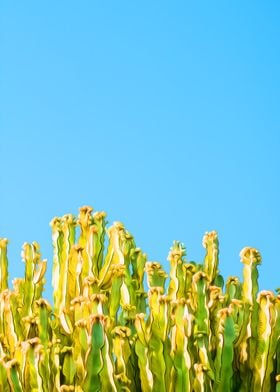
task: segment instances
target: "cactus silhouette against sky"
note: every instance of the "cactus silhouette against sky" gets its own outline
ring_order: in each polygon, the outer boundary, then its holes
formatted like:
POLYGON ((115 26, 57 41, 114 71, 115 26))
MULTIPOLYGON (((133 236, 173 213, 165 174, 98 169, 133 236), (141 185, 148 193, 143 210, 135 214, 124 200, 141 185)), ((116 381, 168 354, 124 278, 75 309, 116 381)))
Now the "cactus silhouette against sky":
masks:
POLYGON ((46 261, 41 259, 39 245, 35 243, 23 245, 22 257, 25 263, 25 277, 13 279, 13 289, 8 289, 8 278, 7 239, 0 239, 0 392, 17 391, 145 391, 171 392, 176 391, 280 391, 280 296, 270 291, 258 291, 258 266, 261 262, 261 255, 256 249, 245 247, 240 254, 244 269, 243 283, 237 277, 229 277, 225 282, 219 271, 219 243, 216 231, 206 233, 202 239, 206 254, 202 264, 187 261, 185 247, 175 240, 169 254, 170 274, 166 274, 159 262, 147 261, 147 256, 137 247, 131 234, 118 221, 107 229, 106 214, 86 206, 81 208, 77 219, 71 214, 51 221, 54 254, 53 261, 53 307, 42 297, 45 281, 46 261))

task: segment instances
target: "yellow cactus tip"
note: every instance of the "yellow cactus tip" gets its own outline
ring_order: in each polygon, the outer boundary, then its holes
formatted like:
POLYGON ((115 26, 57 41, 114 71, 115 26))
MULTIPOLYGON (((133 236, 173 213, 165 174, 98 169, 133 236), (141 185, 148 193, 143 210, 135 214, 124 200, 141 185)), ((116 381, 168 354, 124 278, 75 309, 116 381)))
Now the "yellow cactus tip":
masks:
POLYGON ((139 320, 144 320, 146 316, 145 313, 137 313, 136 315, 136 319, 139 320))
POLYGON ((122 374, 119 374, 115 376, 117 380, 120 380, 120 382, 125 384, 129 385, 131 384, 131 380, 123 373, 120 373, 122 374))
POLYGON ((99 233, 97 232, 99 231, 97 225, 93 224, 94 225, 91 225, 89 229, 91 234, 99 233))
POLYGON ((86 276, 83 281, 83 284, 86 285, 90 285, 95 284, 99 282, 98 278, 96 277, 92 274, 91 274, 87 276, 86 276))
POLYGON ((189 272, 194 273, 196 270, 196 268, 193 264, 189 263, 185 263, 187 264, 183 264, 183 269, 186 271, 191 271, 189 272))
POLYGON ((95 294, 97 293, 90 295, 90 300, 91 302, 95 302, 103 304, 107 302, 108 300, 107 296, 104 294, 95 294))
POLYGON ((51 311, 52 309, 51 305, 50 304, 46 299, 42 298, 39 298, 41 299, 35 301, 35 304, 39 307, 43 307, 47 308, 48 311, 51 311))
POLYGON ((36 337, 26 340, 26 343, 30 345, 31 346, 35 346, 40 344, 41 342, 40 338, 36 337))
POLYGON ((79 210, 80 214, 89 214, 93 212, 93 207, 89 206, 83 206, 79 208, 79 210))
POLYGON ((203 364, 199 363, 195 363, 194 365, 194 369, 196 373, 206 372, 209 371, 208 367, 203 364))
POLYGON ((179 242, 180 241, 174 241, 167 258, 167 260, 171 262, 174 261, 176 262, 183 258, 185 255, 186 257, 186 248, 184 244, 179 242))
POLYGON ((9 290, 10 289, 4 289, 0 294, 0 298, 6 300, 4 299, 8 299, 9 298, 11 294, 9 290))
POLYGON ((36 251, 40 249, 40 246, 38 242, 37 241, 33 241, 32 244, 32 245, 36 251))
POLYGON ((123 338, 128 337, 131 335, 131 332, 130 328, 123 326, 119 326, 115 327, 112 331, 112 335, 115 336, 117 335, 123 338))
POLYGON ((77 320, 75 323, 75 325, 76 327, 85 328, 87 327, 87 320, 85 319, 79 319, 81 320, 77 320))
POLYGON ((81 245, 77 244, 75 244, 71 247, 78 253, 81 253, 84 249, 81 245))
POLYGON ((126 266, 123 264, 115 264, 110 267, 109 270, 112 275, 116 277, 123 277, 125 276, 126 266))
POLYGON ((164 303, 166 304, 171 303, 172 299, 170 296, 166 295, 161 295, 159 298, 159 303, 164 303))
POLYGON ((22 321, 26 324, 35 325, 39 325, 39 320, 37 316, 33 315, 29 316, 27 316, 22 318, 22 321))
POLYGON ((123 223, 119 221, 115 221, 111 227, 110 229, 109 227, 109 231, 116 229, 118 231, 123 231, 125 228, 123 223))
POLYGON ((237 306, 238 308, 242 308, 243 304, 243 301, 235 298, 233 298, 232 297, 231 302, 229 306, 232 308, 233 306, 237 306))
POLYGON ((0 248, 2 249, 6 247, 8 243, 8 239, 6 238, 0 238, 0 248))
POLYGON ((214 243, 218 238, 218 235, 217 231, 213 231, 209 232, 205 232, 204 236, 203 237, 202 244, 205 249, 210 243, 214 243))
POLYGON ((158 262, 152 261, 148 261, 150 262, 146 262, 145 268, 145 272, 147 272, 149 274, 155 272, 153 271, 157 271, 161 270, 162 267, 160 263, 158 262))
POLYGON ((50 225, 53 230, 56 230, 54 229, 59 230, 60 228, 61 222, 61 218, 57 217, 55 217, 50 221, 50 225))
POLYGON ((199 271, 193 275, 193 279, 194 283, 196 283, 200 280, 210 281, 209 280, 209 279, 207 275, 207 274, 202 271, 199 271))
POLYGON ((132 240, 134 238, 132 234, 128 232, 126 232, 125 235, 126 240, 132 240))
POLYGON ((185 298, 181 298, 174 300, 172 303, 173 310, 183 305, 183 306, 188 304, 188 300, 185 298))
POLYGON ((122 306, 123 310, 128 311, 130 311, 131 312, 136 310, 136 306, 131 304, 125 304, 122 306))
POLYGON ((103 324, 107 321, 107 316, 106 316, 102 314, 92 314, 94 315, 90 315, 89 319, 92 324, 99 323, 99 322, 103 324))
POLYGON ((74 298, 72 299, 74 300, 71 300, 70 304, 74 306, 74 305, 83 303, 84 302, 88 299, 87 298, 83 296, 78 296, 74 298))
POLYGON ((21 278, 15 278, 12 280, 12 284, 15 292, 18 292, 21 284, 23 281, 23 279, 21 278))
POLYGON ((232 276, 230 276, 227 281, 227 284, 232 284, 237 285, 239 284, 239 280, 238 277, 232 276))
POLYGON ((259 302, 263 299, 265 299, 269 301, 273 301, 275 298, 273 292, 268 290, 263 290, 259 292, 257 297, 257 301, 259 302))
POLYGON ((19 361, 15 359, 12 359, 8 361, 4 363, 4 364, 7 370, 8 369, 12 369, 10 368, 18 366, 20 365, 19 361))
POLYGON ((90 226, 93 220, 93 218, 92 214, 93 208, 89 206, 84 206, 79 209, 80 213, 79 214, 79 219, 77 220, 77 224, 79 224, 82 228, 90 226))
POLYGON ((61 351, 61 354, 68 353, 73 353, 74 348, 71 346, 64 346, 61 351))
POLYGON ((223 308, 218 311, 218 317, 223 319, 224 318, 228 317, 233 311, 234 310, 230 307, 226 307, 228 308, 223 308))
POLYGON ((261 264, 262 260, 260 252, 257 249, 249 247, 245 247, 241 250, 240 254, 241 262, 245 264, 250 265, 257 264, 255 265, 261 264))
POLYGON ((76 220, 74 216, 75 215, 70 214, 66 214, 62 217, 61 222, 69 225, 71 225, 76 224, 76 220))
POLYGON ((93 216, 95 220, 101 220, 107 216, 106 212, 104 211, 98 211, 94 213, 93 216))
POLYGON ((160 286, 153 286, 155 287, 151 287, 149 291, 149 294, 152 295, 154 294, 161 295, 164 293, 164 288, 160 286))
POLYGON ((75 390, 75 387, 70 385, 62 385, 60 388, 60 392, 64 392, 73 391, 75 390))

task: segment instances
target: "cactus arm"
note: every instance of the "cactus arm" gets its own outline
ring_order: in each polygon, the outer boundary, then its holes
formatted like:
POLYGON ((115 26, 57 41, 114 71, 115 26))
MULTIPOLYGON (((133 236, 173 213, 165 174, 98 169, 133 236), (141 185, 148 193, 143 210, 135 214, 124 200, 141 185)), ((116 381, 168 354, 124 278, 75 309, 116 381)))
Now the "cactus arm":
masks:
POLYGON ((32 316, 32 307, 33 299, 35 295, 35 286, 33 282, 34 267, 37 260, 39 256, 38 251, 37 244, 33 243, 32 245, 25 243, 23 246, 22 257, 25 264, 25 272, 24 291, 23 306, 22 313, 22 317, 28 316, 32 316))
POLYGON ((201 333, 209 335, 209 310, 207 304, 207 281, 208 279, 206 274, 200 271, 200 272, 196 273, 193 278, 194 288, 196 295, 197 306, 195 324, 195 328, 194 333, 201 333))
POLYGON ((253 377, 253 384, 255 388, 259 388, 260 391, 272 390, 271 379, 273 372, 273 365, 277 342, 280 335, 280 321, 277 317, 277 307, 280 306, 276 303, 277 299, 275 299, 273 293, 269 291, 261 291, 258 296, 257 300, 260 305, 259 315, 258 336, 256 355, 254 363, 255 365, 253 377))
POLYGON ((160 328, 160 296, 163 291, 163 287, 152 287, 149 291, 149 303, 151 312, 150 317, 150 337, 148 347, 149 359, 150 367, 154 377, 154 382, 153 391, 163 392, 166 391, 165 378, 164 379, 166 368, 164 358, 162 336, 162 332, 160 328))
POLYGON ((33 279, 33 284, 35 285, 35 289, 34 300, 35 301, 41 298, 43 293, 45 281, 45 275, 47 268, 47 261, 45 260, 39 260, 34 270, 33 279))
POLYGON ((229 277, 226 284, 225 303, 226 306, 229 306, 232 300, 235 299, 240 299, 241 297, 241 285, 238 278, 236 277, 229 277))
POLYGON ((61 375, 61 369, 59 357, 60 351, 60 342, 59 338, 52 341, 52 342, 50 354, 50 363, 52 380, 51 380, 53 387, 54 392, 59 392, 61 387, 60 381, 61 375))
POLYGON ((104 324, 105 320, 103 315, 92 315, 91 320, 92 326, 90 347, 86 356, 86 378, 83 386, 84 390, 92 392, 97 392, 102 390, 102 382, 100 376, 100 374, 104 365, 101 350, 105 343, 104 332, 104 324))
POLYGON ((58 314, 60 315, 64 308, 66 307, 68 308, 72 299, 69 295, 69 285, 73 286, 73 276, 71 268, 69 272, 69 265, 71 249, 74 244, 75 238, 75 221, 71 214, 62 217, 61 222, 61 229, 62 233, 61 242, 60 265, 59 293, 60 297, 60 301, 59 305, 58 314))
POLYGON ((8 373, 9 369, 7 367, 7 362, 5 362, 5 356, 3 355, 1 355, 0 360, 0 392, 10 392, 11 390, 11 388, 8 379, 8 373))
POLYGON ((219 243, 218 239, 217 232, 213 231, 211 232, 206 232, 203 238, 203 245, 206 250, 206 256, 205 254, 203 269, 206 274, 208 277, 210 284, 212 284, 216 278, 218 273, 219 253, 219 243))
POLYGON ((161 267, 160 263, 156 262, 147 262, 146 264, 145 271, 147 272, 148 278, 148 285, 149 289, 153 288, 154 287, 158 287, 162 288, 162 292, 164 292, 165 284, 165 282, 168 276, 166 272, 161 267))
POLYGON ((113 352, 116 358, 115 367, 115 376, 118 383, 120 389, 132 389, 132 375, 128 365, 129 363, 129 358, 131 354, 130 345, 129 347, 128 338, 131 332, 129 328, 125 327, 115 327, 112 332, 113 338, 113 352))
POLYGON ((60 287, 61 271, 60 262, 61 258, 63 234, 61 228, 61 219, 54 217, 50 223, 52 230, 53 255, 52 283, 53 289, 54 311, 55 314, 58 315, 60 309, 61 295, 59 287, 60 287))
POLYGON ((212 390, 211 387, 211 386, 208 381, 206 375, 207 377, 208 368, 204 365, 200 363, 195 363, 194 365, 195 375, 195 379, 193 385, 193 391, 196 392, 207 392, 212 390))
POLYGON ((37 356, 40 342, 39 338, 32 338, 22 343, 22 347, 23 353, 25 359, 23 368, 24 380, 23 384, 25 390, 37 390, 41 383, 41 379, 37 370, 37 356))
POLYGON ((111 267, 114 265, 125 264, 125 260, 122 248, 123 248, 123 244, 125 240, 125 234, 124 226, 119 222, 115 222, 107 231, 109 240, 108 250, 105 259, 104 264, 101 269, 99 275, 99 286, 103 288, 107 287, 108 283, 111 279, 111 267))
POLYGON ((174 326, 172 327, 171 338, 171 355, 173 362, 174 366, 172 369, 171 374, 170 391, 174 390, 179 391, 191 391, 191 378, 190 374, 191 364, 191 358, 190 351, 188 345, 188 338, 185 333, 186 328, 185 323, 187 314, 187 304, 185 299, 182 298, 174 303, 173 301, 174 310, 173 308, 173 316, 174 326))
POLYGON ((73 347, 71 346, 66 346, 61 350, 61 354, 64 354, 62 369, 62 373, 64 377, 64 381, 65 385, 70 385, 74 383, 74 380, 76 372, 76 368, 73 357, 73 347))
POLYGON ((8 265, 7 252, 7 248, 8 240, 5 238, 0 238, 0 293, 5 290, 8 289, 8 265))
POLYGON ((261 255, 256 249, 248 247, 244 247, 240 253, 241 261, 244 265, 243 272, 242 301, 250 306, 249 316, 247 325, 246 334, 243 341, 240 345, 240 360, 241 358, 240 368, 243 380, 243 384, 247 389, 250 384, 251 386, 253 367, 254 369, 254 363, 257 340, 258 322, 258 311, 259 305, 256 300, 257 299, 258 285, 258 272, 257 267, 261 262, 261 255))
POLYGON ((168 259, 170 263, 171 268, 170 269, 170 281, 168 290, 168 294, 173 301, 184 296, 184 282, 182 265, 184 261, 184 257, 186 253, 184 245, 179 243, 178 241, 174 241, 173 245, 169 252, 168 259))
POLYGON ((148 351, 149 333, 145 319, 145 315, 142 313, 136 315, 135 322, 135 326, 137 334, 135 345, 135 352, 138 358, 138 364, 140 372, 140 378, 142 390, 146 392, 151 392, 153 389, 153 375, 151 371, 150 366, 148 355, 148 351))
POLYGON ((104 336, 104 345, 101 350, 104 363, 104 365, 101 371, 100 376, 102 380, 102 387, 104 391, 113 392, 117 392, 116 382, 115 382, 114 378, 115 370, 110 351, 110 342, 108 337, 108 333, 107 332, 104 336))
POLYGON ((19 366, 18 362, 14 359, 6 363, 5 366, 7 370, 8 380, 8 382, 12 392, 21 392, 23 391, 22 384, 21 384, 18 371, 19 371, 19 366))
POLYGON ((116 322, 117 322, 117 312, 119 308, 120 304, 120 299, 121 295, 120 291, 123 280, 124 274, 124 268, 126 268, 122 265, 117 265, 113 270, 112 275, 112 280, 111 293, 109 299, 109 314, 110 318, 116 322))
POLYGON ((94 225, 90 229, 89 252, 90 256, 92 259, 92 272, 94 276, 98 277, 100 271, 102 267, 104 254, 105 245, 106 225, 106 213, 102 211, 103 212, 95 212, 93 215, 94 221, 94 225))
POLYGON ((49 343, 51 337, 49 333, 50 332, 49 317, 51 311, 51 307, 49 303, 44 299, 36 300, 37 311, 39 319, 38 329, 38 333, 40 341, 42 345, 38 371, 42 380, 42 386, 43 392, 48 392, 50 388, 51 371, 50 366, 50 352, 49 343))
POLYGON ((216 378, 214 386, 214 391, 220 392, 227 391, 231 391, 233 383, 233 370, 234 348, 234 341, 236 337, 234 321, 232 315, 232 310, 228 308, 224 308, 219 311, 220 320, 219 331, 220 336, 219 345, 219 361, 215 362, 216 378))

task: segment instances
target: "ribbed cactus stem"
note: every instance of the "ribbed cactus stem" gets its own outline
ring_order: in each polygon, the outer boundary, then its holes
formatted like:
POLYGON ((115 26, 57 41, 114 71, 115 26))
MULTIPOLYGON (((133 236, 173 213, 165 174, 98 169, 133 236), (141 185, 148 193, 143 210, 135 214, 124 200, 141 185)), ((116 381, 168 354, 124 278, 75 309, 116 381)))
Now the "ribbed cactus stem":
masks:
POLYGON ((206 250, 206 254, 204 260, 204 265, 203 267, 204 271, 207 275, 210 283, 214 282, 215 278, 216 278, 218 273, 219 253, 219 245, 217 233, 216 231, 211 231, 213 232, 206 232, 203 238, 203 245, 206 250))
POLYGON ((177 241, 174 241, 173 246, 170 251, 168 257, 170 264, 170 281, 168 290, 168 294, 172 300, 183 297, 185 293, 183 270, 184 257, 186 254, 185 246, 177 241))
MULTIPOLYGON (((5 365, 7 372, 7 377, 8 383, 10 387, 12 392, 20 392, 24 390, 20 381, 19 372, 19 363, 14 359, 11 360, 5 363, 5 365)), ((3 388, 5 384, 2 384, 2 386, 3 388)))
POLYGON ((0 292, 8 288, 8 265, 7 250, 8 240, 5 238, 0 238, 0 292))
POLYGON ((102 349, 105 343, 105 334, 104 330, 105 322, 105 316, 101 315, 92 315, 90 319, 91 325, 91 340, 90 344, 89 349, 86 355, 86 375, 85 382, 83 386, 84 390, 95 392, 102 390, 102 383, 101 372, 104 365, 104 361, 102 357, 102 349))
POLYGON ((233 317, 232 316, 232 308, 224 308, 219 311, 219 317, 220 321, 218 331, 219 340, 216 358, 215 362, 216 378, 214 386, 214 390, 218 392, 228 391, 232 391, 233 381, 233 370, 234 348, 233 344, 236 337, 233 317))
POLYGON ((143 391, 149 392, 153 391, 154 379, 153 374, 150 367, 150 363, 148 355, 149 352, 148 347, 150 336, 150 334, 145 321, 145 315, 142 313, 136 315, 135 324, 136 329, 137 333, 137 337, 135 345, 135 349, 138 359, 138 364, 140 372, 141 387, 143 391))
MULTIPOLYGON (((256 355, 254 361, 253 385, 252 390, 258 390, 264 392, 269 389, 270 386, 271 374, 273 370, 271 363, 272 358, 270 358, 270 346, 274 343, 271 338, 273 327, 275 327, 276 319, 277 315, 276 314, 274 305, 275 299, 273 293, 269 291, 262 291, 258 294, 257 301, 260 305, 259 312, 259 322, 257 328, 258 337, 257 340, 256 355)), ((279 327, 278 325, 278 333, 279 331, 279 327)))
MULTIPOLYGON (((62 249, 63 235, 61 228, 61 219, 55 216, 50 223, 52 230, 53 255, 52 283, 53 291, 54 307, 54 311, 57 316, 59 312, 61 305, 60 281, 62 278, 60 262, 62 249)), ((65 279, 65 274, 63 278, 65 279)))
POLYGON ((258 291, 258 272, 257 267, 261 262, 261 255, 255 248, 245 247, 240 253, 241 261, 244 265, 243 270, 243 275, 244 279, 243 283, 242 298, 244 302, 250 306, 249 318, 248 321, 246 335, 241 345, 241 356, 242 364, 246 363, 244 369, 243 367, 244 378, 247 378, 246 385, 250 385, 252 381, 252 374, 254 366, 256 346, 257 342, 258 318, 258 312, 259 306, 256 300, 258 291))
POLYGON ((171 377, 170 390, 192 391, 192 387, 191 368, 192 366, 188 335, 185 334, 191 327, 191 325, 185 325, 191 323, 191 320, 188 316, 187 302, 183 297, 173 302, 173 319, 174 325, 171 330, 171 356, 173 364, 171 372, 171 377))
POLYGON ((240 253, 241 262, 243 263, 243 275, 244 279, 243 284, 243 300, 248 303, 252 305, 255 303, 258 291, 258 272, 257 267, 261 262, 261 255, 256 249, 248 247, 244 247, 240 253))

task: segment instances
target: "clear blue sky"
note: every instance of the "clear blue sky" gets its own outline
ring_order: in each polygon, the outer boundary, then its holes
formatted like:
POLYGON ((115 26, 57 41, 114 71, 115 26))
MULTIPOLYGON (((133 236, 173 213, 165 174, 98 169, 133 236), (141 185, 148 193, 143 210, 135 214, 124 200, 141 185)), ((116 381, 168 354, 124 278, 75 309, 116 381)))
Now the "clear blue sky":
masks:
MULTIPOLYGON (((10 278, 23 274, 20 253, 22 242, 35 240, 40 243, 43 257, 49 260, 48 280, 51 272, 52 252, 49 222, 53 216, 78 212, 78 207, 87 204, 108 213, 109 223, 120 219, 135 237, 137 243, 148 255, 150 260, 158 260, 167 267, 166 257, 174 238, 185 243, 189 260, 202 261, 204 253, 201 243, 204 231, 217 230, 220 238, 220 269, 223 275, 241 275, 240 250, 245 246, 256 246, 262 253, 263 263, 260 269, 260 289, 273 289, 280 286, 279 222, 280 116, 280 5, 279 1, 78 1, 18 1, 2 0, 0 7, 1 60, 0 65, 0 206, 1 210, 0 236, 9 238, 10 278)), ((50 295, 50 279, 47 294, 50 295)))

